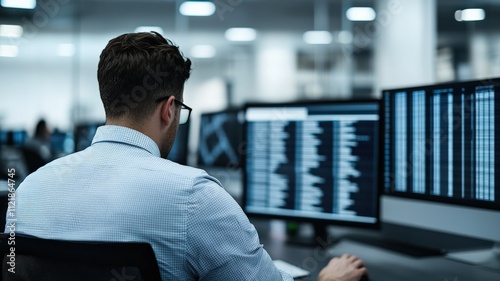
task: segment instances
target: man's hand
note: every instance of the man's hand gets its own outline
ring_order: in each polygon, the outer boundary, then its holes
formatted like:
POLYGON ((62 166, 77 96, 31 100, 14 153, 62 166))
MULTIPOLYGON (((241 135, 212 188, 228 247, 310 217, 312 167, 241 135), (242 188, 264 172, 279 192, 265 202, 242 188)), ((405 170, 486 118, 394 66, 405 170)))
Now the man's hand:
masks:
POLYGON ((347 254, 343 254, 340 258, 336 257, 330 260, 327 266, 322 269, 318 276, 318 281, 358 281, 363 275, 367 274, 367 269, 366 269, 362 260, 355 256, 347 254))

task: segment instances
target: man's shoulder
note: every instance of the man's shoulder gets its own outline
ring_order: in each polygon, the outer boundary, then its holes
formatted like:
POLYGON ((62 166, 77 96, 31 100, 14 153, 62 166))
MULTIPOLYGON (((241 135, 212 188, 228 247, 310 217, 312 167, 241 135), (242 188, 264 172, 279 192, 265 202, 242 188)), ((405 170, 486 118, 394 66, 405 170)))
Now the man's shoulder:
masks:
POLYGON ((221 184, 218 179, 210 175, 204 170, 199 168, 183 165, 173 162, 172 161, 174 168, 167 171, 172 172, 182 177, 186 177, 186 181, 187 180, 191 182, 194 189, 200 188, 207 188, 209 187, 220 188, 221 184))
POLYGON ((147 167, 153 167, 159 172, 164 172, 170 174, 176 174, 185 177, 194 179, 196 178, 208 176, 207 172, 205 170, 190 166, 181 164, 167 159, 156 157, 152 157, 147 164, 147 167))

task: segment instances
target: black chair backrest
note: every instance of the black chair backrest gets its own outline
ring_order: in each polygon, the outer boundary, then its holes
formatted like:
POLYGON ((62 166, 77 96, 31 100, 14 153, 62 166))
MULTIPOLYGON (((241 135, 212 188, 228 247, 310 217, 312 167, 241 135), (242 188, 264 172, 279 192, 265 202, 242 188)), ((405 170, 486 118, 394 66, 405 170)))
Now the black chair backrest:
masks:
POLYGON ((3 258, 1 280, 10 280, 23 281, 27 280, 44 281, 105 281, 161 281, 160 273, 154 252, 150 244, 137 242, 103 242, 73 241, 45 239, 14 233, 1 233, 0 238, 0 250, 3 258))

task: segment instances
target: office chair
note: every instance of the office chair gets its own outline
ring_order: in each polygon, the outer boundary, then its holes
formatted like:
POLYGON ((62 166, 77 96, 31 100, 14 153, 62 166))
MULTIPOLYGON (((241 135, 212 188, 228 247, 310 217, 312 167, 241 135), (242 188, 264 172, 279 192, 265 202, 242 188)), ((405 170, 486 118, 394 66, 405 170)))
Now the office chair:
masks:
POLYGON ((8 245, 10 233, 0 233, 0 249, 2 256, 2 272, 0 280, 7 281, 13 280, 18 281, 69 281, 157 281, 161 280, 156 258, 152 248, 148 243, 128 242, 106 242, 72 241, 43 239, 25 235, 17 234, 10 241, 15 241, 15 245, 8 245), (11 247, 14 247, 14 263, 10 263, 12 260, 11 247), (12 266, 15 266, 14 273, 12 273, 12 266))

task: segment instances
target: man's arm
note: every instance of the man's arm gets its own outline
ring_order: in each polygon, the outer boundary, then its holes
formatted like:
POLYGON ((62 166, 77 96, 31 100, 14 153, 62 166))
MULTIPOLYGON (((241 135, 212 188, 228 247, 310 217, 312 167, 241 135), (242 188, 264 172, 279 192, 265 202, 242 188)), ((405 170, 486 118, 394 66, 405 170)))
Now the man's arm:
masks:
POLYGON ((258 234, 256 230, 235 200, 216 182, 206 177, 196 179, 193 188, 193 194, 189 209, 187 229, 187 268, 192 271, 202 280, 294 280, 287 274, 279 271, 275 266, 272 260, 259 241, 258 234))

